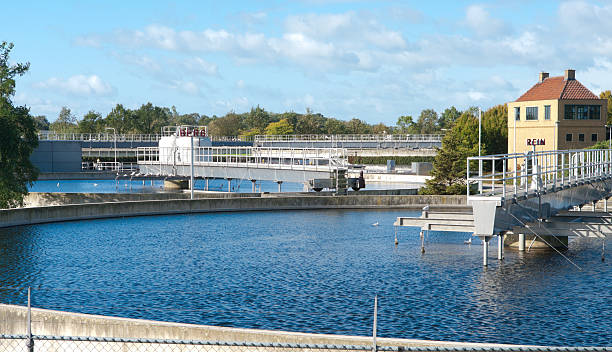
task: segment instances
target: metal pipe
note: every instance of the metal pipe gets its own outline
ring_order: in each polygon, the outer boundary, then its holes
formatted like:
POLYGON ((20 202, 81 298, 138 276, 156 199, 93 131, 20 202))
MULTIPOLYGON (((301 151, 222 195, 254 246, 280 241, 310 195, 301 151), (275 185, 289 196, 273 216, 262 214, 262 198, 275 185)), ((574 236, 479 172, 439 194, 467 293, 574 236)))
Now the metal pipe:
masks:
POLYGON ((31 287, 28 287, 28 299, 27 304, 28 302, 27 311, 27 334, 28 340, 27 338, 27 343, 28 352, 33 352, 34 350, 34 341, 32 337, 31 324, 31 287))
POLYGON ((194 200, 194 139, 193 134, 192 132, 190 143, 191 141, 191 149, 190 168, 190 199, 194 200))
POLYGON ((523 233, 519 233, 518 236, 518 240, 519 244, 518 249, 519 247, 519 251, 525 251, 525 234, 523 233))
POLYGON ((484 237, 483 240, 483 264, 484 266, 488 266, 488 245, 489 245, 487 237, 484 237))
POLYGON ((498 236, 498 260, 503 260, 503 249, 504 243, 503 238, 504 240, 504 235, 500 233, 498 236))
POLYGON ((376 340, 377 334, 377 309, 378 311, 377 304, 377 294, 375 297, 374 304, 374 308, 373 327, 373 341, 372 352, 376 352, 377 350, 377 344, 376 340))

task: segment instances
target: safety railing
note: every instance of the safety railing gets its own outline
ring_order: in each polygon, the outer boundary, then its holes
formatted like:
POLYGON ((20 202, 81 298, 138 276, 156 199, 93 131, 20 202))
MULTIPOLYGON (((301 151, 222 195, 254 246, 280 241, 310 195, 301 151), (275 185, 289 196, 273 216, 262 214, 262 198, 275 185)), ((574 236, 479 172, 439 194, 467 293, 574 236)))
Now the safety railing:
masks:
POLYGON ((82 171, 137 171, 139 168, 137 163, 133 163, 129 162, 130 163, 118 162, 82 162, 82 171))
POLYGON ((123 134, 101 133, 92 134, 84 133, 45 133, 39 132, 38 137, 40 141, 92 141, 115 142, 113 141, 122 142, 157 142, 163 136, 160 134, 123 134))
MULTIPOLYGON (((348 167, 348 160, 346 150, 341 148, 269 148, 247 147, 193 147, 193 165, 200 166, 241 167, 301 170, 328 171, 348 167)), ((138 164, 158 165, 163 166, 191 165, 191 159, 192 149, 183 147, 139 147, 137 151, 138 164)))
POLYGON ((251 142, 254 140, 254 136, 250 135, 248 136, 210 136, 211 141, 218 142, 251 142))
POLYGON ((106 351, 121 351, 125 352, 138 351, 191 351, 214 352, 266 352, 270 351, 287 352, 361 351, 434 352, 550 352, 607 352, 612 351, 612 347, 554 346, 525 346, 474 344, 457 343, 456 345, 447 343, 443 344, 430 343, 420 345, 414 342, 409 345, 352 345, 330 344, 284 343, 240 341, 190 340, 166 339, 128 338, 78 336, 36 335, 0 335, 0 351, 22 352, 47 351, 61 352, 84 351, 89 352, 106 351))
POLYGON ((467 190, 468 196, 499 196, 503 198, 535 195, 541 192, 553 191, 559 188, 568 187, 612 177, 612 150, 607 149, 603 150, 576 150, 531 152, 524 154, 508 154, 473 157, 467 158, 467 190))
POLYGON ((353 141, 358 142, 442 142, 443 134, 425 134, 421 135, 411 134, 343 134, 334 135, 314 134, 308 135, 256 135, 254 141, 257 142, 311 142, 315 141, 320 142, 330 142, 334 141, 343 142, 353 141))

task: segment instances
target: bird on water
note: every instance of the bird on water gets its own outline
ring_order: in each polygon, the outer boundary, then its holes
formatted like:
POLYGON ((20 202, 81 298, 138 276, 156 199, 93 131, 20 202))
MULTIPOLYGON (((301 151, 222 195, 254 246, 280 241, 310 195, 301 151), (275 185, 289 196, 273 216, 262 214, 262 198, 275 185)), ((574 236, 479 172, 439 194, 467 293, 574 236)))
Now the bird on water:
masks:
POLYGON ((379 222, 376 222, 371 225, 373 226, 378 226, 379 224, 379 222))

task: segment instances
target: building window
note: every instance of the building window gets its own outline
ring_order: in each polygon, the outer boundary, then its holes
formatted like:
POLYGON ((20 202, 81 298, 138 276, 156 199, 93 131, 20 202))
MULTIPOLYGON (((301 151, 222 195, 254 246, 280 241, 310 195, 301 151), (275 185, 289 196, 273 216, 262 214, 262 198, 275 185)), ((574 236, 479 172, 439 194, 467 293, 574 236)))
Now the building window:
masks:
POLYGON ((572 135, 573 134, 570 133, 566 134, 566 140, 567 142, 571 142, 572 140, 572 135))
POLYGON ((584 142, 585 138, 584 134, 580 133, 582 134, 579 134, 578 139, 580 142, 584 142))
POLYGON ((591 139, 591 141, 596 142, 598 140, 598 136, 595 132, 595 134, 592 134, 591 139))
POLYGON ((564 120, 598 120, 601 118, 600 113, 600 105, 565 105, 565 109, 564 120))
POLYGON ((526 120, 538 120, 538 108, 536 107, 526 107, 526 120))
POLYGON ((516 107, 514 108, 515 112, 515 120, 518 121, 520 120, 520 107, 516 107))
POLYGON ((550 105, 546 105, 544 106, 545 110, 545 120, 550 120, 551 105, 550 107, 550 105))

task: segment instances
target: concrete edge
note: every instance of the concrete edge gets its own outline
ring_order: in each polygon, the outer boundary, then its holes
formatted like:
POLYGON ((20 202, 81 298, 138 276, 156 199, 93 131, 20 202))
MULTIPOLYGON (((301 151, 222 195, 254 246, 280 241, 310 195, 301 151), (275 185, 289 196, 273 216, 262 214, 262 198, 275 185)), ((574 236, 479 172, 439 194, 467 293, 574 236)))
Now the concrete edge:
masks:
MULTIPOLYGON (((420 196, 371 196, 365 195, 360 197, 351 196, 331 197, 327 196, 315 197, 294 197, 236 198, 221 198, 154 200, 115 202, 58 205, 0 210, 0 228, 37 224, 72 221, 128 217, 207 213, 226 212, 297 210, 347 209, 371 209, 394 209, 421 210, 426 202, 413 202, 413 200, 419 200, 420 196), (232 204, 229 208, 226 203, 232 204)), ((468 209, 468 206, 460 204, 431 204, 429 209, 468 209)))
MULTIPOLYGON (((287 341, 323 341, 328 344, 345 344, 349 342, 355 345, 368 345, 372 343, 372 336, 322 334, 260 329, 226 327, 206 325, 159 321, 79 313, 38 308, 31 308, 33 318, 37 315, 42 315, 65 321, 76 320, 83 322, 89 321, 90 328, 95 331, 95 325, 124 325, 128 327, 144 327, 149 331, 153 328, 163 329, 177 328, 183 330, 200 330, 219 333, 229 336, 257 336, 258 340, 276 342, 279 337, 287 341)), ((398 338, 377 337, 377 346, 401 346, 412 347, 419 346, 440 347, 444 346, 467 347, 533 347, 537 346, 462 342, 398 338)), ((7 304, 0 304, 0 312, 15 312, 24 317, 27 313, 27 307, 7 304)), ((249 341, 225 340, 219 340, 229 342, 247 342, 249 341)), ((148 338, 143 336, 134 336, 134 338, 148 338)), ((94 337, 115 337, 113 336, 98 336, 94 337)))

